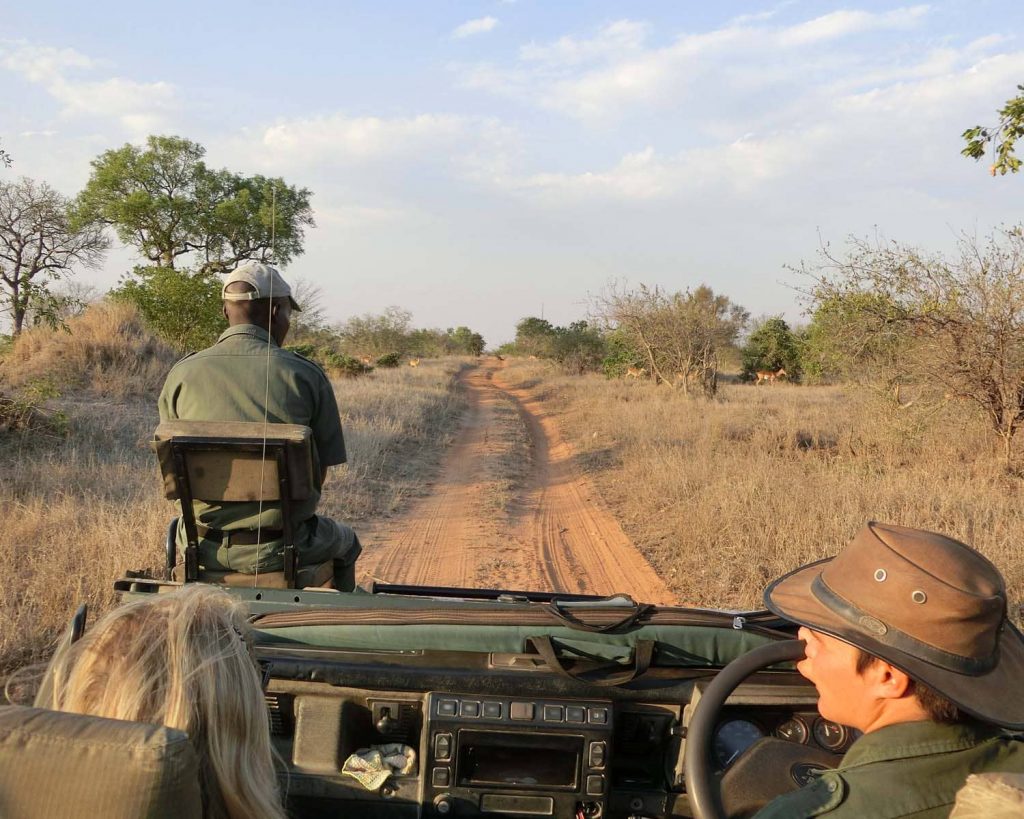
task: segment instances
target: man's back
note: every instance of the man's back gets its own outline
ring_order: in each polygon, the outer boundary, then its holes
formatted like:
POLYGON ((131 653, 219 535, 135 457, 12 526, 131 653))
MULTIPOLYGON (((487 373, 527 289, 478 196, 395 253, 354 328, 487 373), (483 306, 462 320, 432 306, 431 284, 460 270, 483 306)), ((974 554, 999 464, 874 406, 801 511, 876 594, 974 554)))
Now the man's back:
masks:
MULTIPOLYGON (((298 529, 297 546, 307 537, 301 523, 312 518, 319 502, 321 469, 345 462, 346 454, 338 410, 331 385, 322 370, 312 362, 277 345, 263 328, 241 323, 227 329, 213 346, 180 360, 169 373, 159 399, 160 420, 255 421, 301 424, 312 428, 313 442, 315 493, 292 512, 298 529)), ((197 520, 205 529, 225 532, 258 527, 273 531, 281 528, 280 508, 266 503, 260 516, 257 502, 217 505, 197 504, 197 520)), ((209 548, 204 549, 206 566, 220 565, 237 571, 249 568, 252 557, 237 550, 231 559, 214 559, 209 548)), ((268 542, 257 560, 260 571, 274 569, 274 545, 268 542)))

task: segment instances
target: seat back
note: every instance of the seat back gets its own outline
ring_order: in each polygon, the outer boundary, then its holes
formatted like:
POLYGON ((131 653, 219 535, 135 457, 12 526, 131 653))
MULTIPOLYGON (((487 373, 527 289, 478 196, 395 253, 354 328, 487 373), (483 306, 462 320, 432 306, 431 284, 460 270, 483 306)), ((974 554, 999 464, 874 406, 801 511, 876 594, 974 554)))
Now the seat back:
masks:
POLYGON ((202 801, 198 781, 198 762, 190 741, 183 732, 159 726, 18 706, 0 706, 0 815, 6 819, 47 819, 78 816, 111 819, 201 819, 202 801))
POLYGON ((182 490, 176 452, 184 456, 189 493, 193 499, 216 502, 281 501, 281 476, 278 471, 277 451, 285 450, 287 465, 287 499, 294 501, 307 499, 314 489, 311 429, 307 426, 291 424, 265 424, 259 422, 163 421, 155 431, 153 445, 159 459, 166 498, 181 501, 182 490))
MULTIPOLYGON (((181 501, 182 521, 186 537, 184 577, 186 582, 198 581, 198 534, 193 500, 220 503, 252 501, 280 502, 283 527, 285 581, 287 586, 294 587, 297 562, 289 503, 308 499, 315 489, 311 430, 308 426, 289 424, 265 424, 261 422, 176 421, 162 422, 155 431, 153 445, 160 463, 166 498, 181 501)), ((174 571, 173 553, 168 549, 168 575, 174 571)))

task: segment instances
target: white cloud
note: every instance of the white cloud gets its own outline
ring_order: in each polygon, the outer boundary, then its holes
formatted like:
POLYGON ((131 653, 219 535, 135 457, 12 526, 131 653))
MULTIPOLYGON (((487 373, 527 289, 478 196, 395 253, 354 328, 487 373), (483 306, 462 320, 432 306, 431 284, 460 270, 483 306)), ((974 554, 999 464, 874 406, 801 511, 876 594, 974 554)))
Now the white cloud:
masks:
POLYGON ((0 42, 0 66, 21 75, 30 82, 42 86, 51 97, 61 105, 61 115, 70 118, 88 117, 114 120, 133 135, 140 135, 159 129, 181 105, 176 87, 166 82, 145 83, 116 76, 98 80, 81 78, 81 72, 96 72, 105 67, 103 63, 74 50, 35 45, 22 41, 0 42))
POLYGON ((486 16, 485 17, 473 19, 467 21, 458 26, 452 31, 451 36, 456 39, 460 39, 483 33, 490 32, 498 25, 499 21, 496 17, 486 16))
POLYGON ((592 38, 586 39, 565 36, 554 42, 544 45, 533 43, 527 44, 520 49, 520 56, 524 61, 571 66, 593 61, 606 59, 634 52, 642 46, 650 30, 650 24, 623 19, 604 26, 592 38))
POLYGON ((782 30, 778 34, 778 42, 784 46, 798 46, 838 39, 842 37, 874 30, 908 28, 919 22, 930 11, 927 5, 918 5, 879 14, 857 10, 840 10, 782 30))
POLYGON ((587 37, 565 36, 546 44, 529 43, 520 49, 518 64, 504 67, 487 64, 457 67, 462 85, 509 97, 583 120, 620 120, 631 107, 680 106, 695 89, 712 84, 720 88, 734 78, 739 84, 758 85, 773 77, 797 78, 814 66, 805 62, 810 56, 830 64, 840 59, 833 52, 835 42, 862 32, 910 28, 919 24, 928 12, 929 6, 917 5, 885 12, 841 11, 787 26, 765 24, 776 11, 736 19, 718 29, 699 33, 683 33, 666 45, 648 46, 651 28, 644 22, 622 20, 603 26, 587 37), (799 52, 805 63, 785 62, 789 51, 799 52))
MULTIPOLYGON (((544 206, 586 207, 595 202, 616 202, 626 205, 673 202, 682 209, 763 200, 771 209, 821 197, 826 190, 839 199, 865 191, 899 190, 898 196, 919 195, 968 166, 958 155, 960 131, 996 105, 993 101, 979 107, 979 100, 999 101, 1024 70, 1024 51, 965 62, 962 54, 953 59, 944 49, 942 60, 928 54, 883 85, 864 90, 852 82, 846 91, 817 95, 816 89, 806 89, 794 109, 781 111, 777 119, 731 140, 720 140, 670 153, 657 152, 652 146, 627 154, 611 167, 574 173, 558 171, 506 176, 495 181, 501 189, 544 206)), ((733 127, 755 122, 738 115, 733 127)))
POLYGON ((457 115, 437 114, 424 114, 407 118, 349 117, 339 113, 331 116, 284 121, 269 127, 262 134, 262 145, 276 153, 289 153, 305 162, 321 161, 336 162, 370 160, 412 154, 457 140, 464 134, 468 126, 468 119, 457 115))

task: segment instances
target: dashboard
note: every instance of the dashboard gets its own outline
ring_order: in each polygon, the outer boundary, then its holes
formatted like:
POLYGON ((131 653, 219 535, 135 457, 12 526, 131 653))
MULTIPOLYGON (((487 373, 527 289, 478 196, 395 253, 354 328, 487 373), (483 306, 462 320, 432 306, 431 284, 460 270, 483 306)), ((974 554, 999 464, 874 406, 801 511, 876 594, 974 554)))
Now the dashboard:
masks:
MULTIPOLYGON (((582 696, 565 696, 563 687, 535 680, 532 686, 505 686, 498 675, 486 685, 447 686, 413 691, 414 678, 403 678, 404 688, 382 690, 346 685, 341 677, 330 681, 273 678, 267 693, 275 748, 288 767, 285 786, 290 814, 299 817, 361 817, 532 816, 652 819, 690 816, 683 765, 688 717, 700 696, 703 680, 689 681, 667 698, 657 692, 606 690, 582 696), (350 754, 384 743, 398 743, 416 750, 416 763, 406 775, 392 775, 378 791, 367 790, 341 770, 350 754)), ((856 737, 849 729, 820 719, 814 709, 815 691, 788 674, 775 673, 770 681, 742 686, 723 711, 715 732, 714 754, 717 771, 723 774, 755 742, 766 736, 840 755, 856 737)))

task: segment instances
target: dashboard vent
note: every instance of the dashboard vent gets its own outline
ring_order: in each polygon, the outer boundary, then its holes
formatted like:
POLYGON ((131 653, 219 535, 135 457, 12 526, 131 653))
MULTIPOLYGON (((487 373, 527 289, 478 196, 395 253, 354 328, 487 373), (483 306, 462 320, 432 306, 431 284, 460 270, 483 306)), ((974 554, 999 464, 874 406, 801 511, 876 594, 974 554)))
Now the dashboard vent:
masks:
POLYGON ((277 736, 289 736, 293 733, 294 721, 294 695, 266 692, 264 695, 268 710, 271 734, 277 736))

